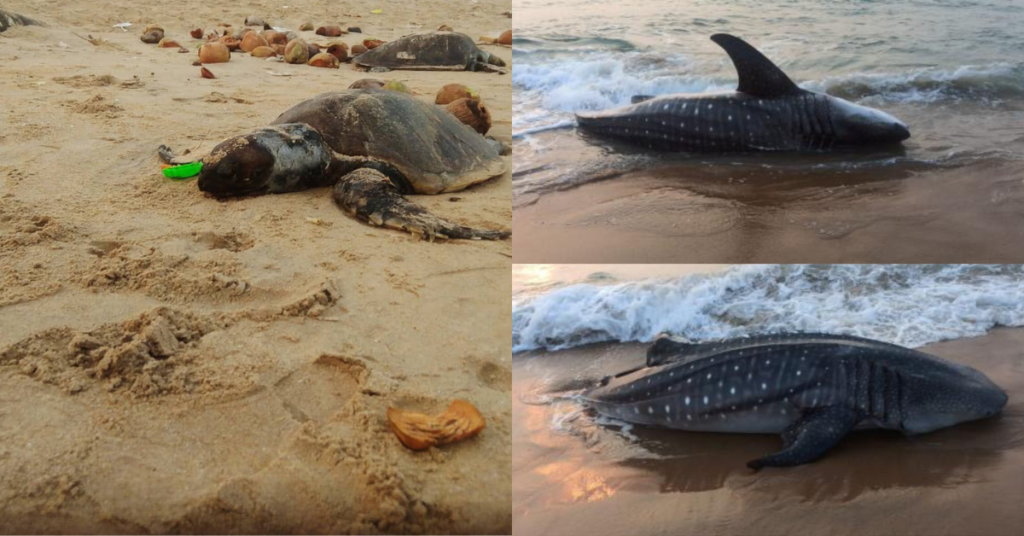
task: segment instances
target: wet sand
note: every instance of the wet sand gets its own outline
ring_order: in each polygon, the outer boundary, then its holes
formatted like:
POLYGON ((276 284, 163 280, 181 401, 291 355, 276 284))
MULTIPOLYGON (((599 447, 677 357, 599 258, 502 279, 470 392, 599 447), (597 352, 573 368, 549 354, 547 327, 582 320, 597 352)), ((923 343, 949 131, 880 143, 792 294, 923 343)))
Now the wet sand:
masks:
MULTIPOLYGON (((154 22, 191 50, 197 43, 187 31, 256 16, 293 29, 305 21, 361 27, 364 33, 342 37, 351 45, 371 36, 388 40, 447 24, 473 37, 494 36, 511 27, 506 0, 454 5, 433 0, 346 5, 323 1, 223 3, 71 2, 7 2, 3 8, 44 20, 49 27, 14 27, 0 37, 0 324, 0 533, 506 533, 511 530, 510 440, 509 241, 429 243, 404 233, 369 226, 338 210, 326 188, 290 194, 218 201, 199 192, 194 181, 172 182, 160 176, 159 143, 202 155, 223 139, 266 124, 298 101, 366 77, 400 80, 430 103, 439 87, 456 81, 475 87, 490 107, 495 137, 510 142, 511 88, 507 75, 461 72, 357 72, 348 64, 337 70, 270 62, 235 53, 229 63, 209 65, 217 80, 201 79, 192 54, 140 43, 141 29, 154 22), (472 401, 488 421, 478 438, 417 454, 403 447, 388 428, 384 413, 388 405, 437 413, 457 397, 472 401), (127 33, 110 27, 125 20, 134 24, 127 33)), ((511 180, 508 174, 453 196, 410 196, 438 215, 475 227, 509 228, 511 180)), ((487 46, 509 62, 509 48, 487 46)), ((312 42, 328 41, 305 31, 312 42)))
POLYGON ((1007 536, 1019 534, 1024 522, 1024 488, 1024 329, 997 329, 982 337, 931 344, 921 350, 979 368, 1009 393, 1010 401, 1001 416, 909 439, 893 432, 863 431, 852 434, 818 462, 798 467, 750 472, 744 462, 779 449, 778 436, 672 432, 636 426, 630 431, 638 440, 629 442, 613 427, 599 427, 571 401, 549 402, 539 390, 580 388, 584 381, 643 362, 644 345, 596 345, 555 353, 524 354, 513 359, 514 426, 513 489, 514 534, 660 534, 769 535, 800 534, 942 536, 1007 536))
POLYGON ((844 157, 819 155, 800 157, 777 155, 752 156, 739 159, 707 157, 686 164, 666 155, 660 164, 648 163, 649 168, 575 186, 567 178, 566 189, 514 197, 514 263, 663 263, 686 262, 775 263, 957 263, 1023 263, 1024 169, 1020 162, 998 160, 945 168, 929 168, 912 162, 882 169, 871 167, 835 170, 844 157))

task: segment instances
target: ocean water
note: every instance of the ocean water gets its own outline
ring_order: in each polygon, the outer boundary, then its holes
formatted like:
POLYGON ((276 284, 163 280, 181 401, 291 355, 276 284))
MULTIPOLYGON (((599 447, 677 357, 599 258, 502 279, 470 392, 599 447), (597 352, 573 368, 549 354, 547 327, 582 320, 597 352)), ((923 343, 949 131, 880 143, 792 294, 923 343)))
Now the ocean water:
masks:
POLYGON ((1024 31, 1024 2, 1013 0, 816 1, 765 2, 754 0, 563 0, 558 1, 518 0, 514 2, 516 32, 512 80, 516 87, 513 130, 516 160, 513 178, 518 207, 542 194, 661 166, 679 166, 679 175, 698 176, 707 165, 736 167, 738 175, 755 182, 760 170, 769 175, 783 166, 799 173, 817 170, 838 173, 854 170, 862 180, 864 168, 878 170, 871 180, 900 179, 938 169, 1024 162, 1024 31), (756 46, 804 88, 821 91, 891 113, 910 125, 912 136, 901 153, 817 155, 809 158, 654 153, 618 144, 583 140, 575 130, 574 111, 608 109, 626 105, 635 94, 701 93, 735 88, 736 76, 730 59, 708 36, 721 32, 735 34, 756 46))
POLYGON ((939 341, 978 336, 998 326, 1024 326, 1024 265, 746 265, 711 269, 708 274, 695 267, 680 268, 678 277, 665 274, 669 267, 657 267, 645 275, 634 268, 609 266, 592 273, 538 269, 517 265, 514 270, 512 317, 513 352, 565 349, 600 342, 649 342, 664 333, 696 341, 789 331, 820 332, 855 335, 913 347, 939 341))

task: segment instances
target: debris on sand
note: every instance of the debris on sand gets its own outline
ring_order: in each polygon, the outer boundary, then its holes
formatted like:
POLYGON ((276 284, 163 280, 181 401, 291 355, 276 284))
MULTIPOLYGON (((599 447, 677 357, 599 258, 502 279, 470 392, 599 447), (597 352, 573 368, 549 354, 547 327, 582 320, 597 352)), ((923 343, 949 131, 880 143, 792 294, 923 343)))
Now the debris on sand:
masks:
POLYGON ((424 450, 430 447, 448 444, 475 436, 485 428, 485 420, 478 410, 466 400, 456 399, 442 414, 431 416, 389 407, 387 411, 387 417, 390 428, 404 445, 413 450, 424 450))

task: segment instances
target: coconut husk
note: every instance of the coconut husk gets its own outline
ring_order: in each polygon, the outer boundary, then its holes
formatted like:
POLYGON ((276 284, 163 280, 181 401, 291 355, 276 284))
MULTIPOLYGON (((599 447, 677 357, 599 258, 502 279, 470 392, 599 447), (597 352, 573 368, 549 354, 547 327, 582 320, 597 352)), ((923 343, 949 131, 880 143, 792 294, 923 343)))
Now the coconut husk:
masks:
POLYGON ((464 98, 473 98, 480 99, 479 95, 471 88, 462 84, 455 83, 445 85, 439 90, 435 99, 435 104, 446 105, 457 100, 464 98))
POLYGON ((413 450, 424 450, 433 446, 439 446, 463 440, 479 434, 486 426, 485 420, 478 410, 466 400, 457 399, 441 414, 432 416, 390 407, 386 410, 389 426, 404 446, 413 450))
POLYGON ((489 112, 479 99, 468 98, 464 98, 451 102, 446 106, 446 110, 454 115, 461 122, 469 126, 482 135, 486 134, 489 130, 491 126, 491 118, 489 112))
POLYGON ((326 52, 322 53, 319 53, 310 58, 307 64, 314 67, 331 68, 337 69, 340 65, 339 59, 332 54, 326 52))
POLYGON ((295 39, 288 43, 285 49, 284 57, 286 62, 294 64, 304 64, 309 60, 310 52, 308 44, 303 39, 295 39))
POLYGON ((371 79, 361 79, 357 81, 352 83, 349 87, 349 89, 382 89, 385 84, 384 80, 375 79, 371 79))

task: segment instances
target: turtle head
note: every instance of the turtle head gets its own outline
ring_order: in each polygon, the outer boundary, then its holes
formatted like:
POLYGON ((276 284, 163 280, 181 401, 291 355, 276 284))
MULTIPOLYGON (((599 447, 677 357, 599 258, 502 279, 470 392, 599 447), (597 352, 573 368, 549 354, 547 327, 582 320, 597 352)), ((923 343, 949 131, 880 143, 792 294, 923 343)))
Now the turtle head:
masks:
POLYGON ((199 190, 218 196, 233 196, 288 192, 322 184, 332 154, 318 131, 305 124, 294 123, 261 128, 250 133, 230 138, 217 145, 203 160, 203 168, 198 178, 199 190))

